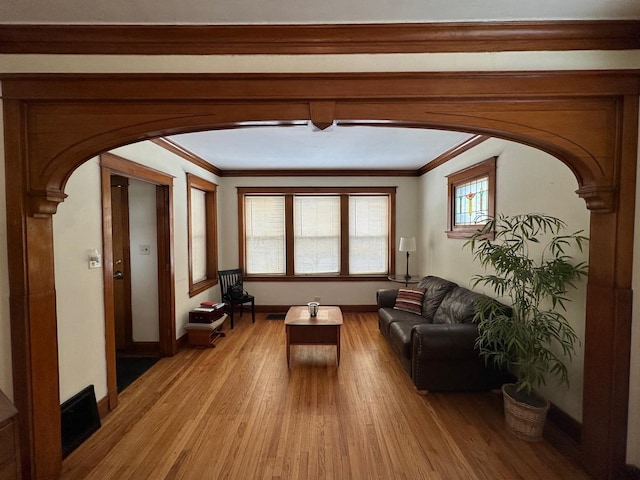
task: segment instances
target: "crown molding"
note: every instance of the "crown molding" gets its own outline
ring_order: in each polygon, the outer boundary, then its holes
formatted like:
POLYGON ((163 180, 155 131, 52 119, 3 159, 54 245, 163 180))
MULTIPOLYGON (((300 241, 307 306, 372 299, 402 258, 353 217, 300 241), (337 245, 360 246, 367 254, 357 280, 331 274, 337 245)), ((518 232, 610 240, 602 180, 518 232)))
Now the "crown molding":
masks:
POLYGON ((430 23, 271 25, 70 25, 0 24, 0 54, 103 54, 126 55, 203 55, 252 54, 378 54, 401 53, 600 50, 640 49, 640 20, 599 20, 593 21, 460 22, 430 23))
POLYGON ((164 137, 152 138, 151 142, 186 160, 199 167, 217 176, 222 176, 222 171, 217 167, 196 154, 187 149, 170 139, 164 137))
POLYGON ((483 142, 491 138, 491 137, 483 135, 475 135, 448 150, 421 167, 418 171, 418 176, 421 176, 437 167, 442 165, 483 142))

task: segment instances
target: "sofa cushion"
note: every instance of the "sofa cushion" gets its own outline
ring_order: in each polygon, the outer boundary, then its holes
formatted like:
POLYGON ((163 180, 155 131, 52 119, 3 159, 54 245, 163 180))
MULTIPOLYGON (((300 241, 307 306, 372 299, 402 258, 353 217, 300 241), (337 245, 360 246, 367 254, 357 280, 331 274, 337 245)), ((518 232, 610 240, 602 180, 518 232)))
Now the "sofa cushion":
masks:
POLYGON ((423 288, 425 291, 422 308, 422 316, 426 318, 429 322, 432 322, 434 316, 444 297, 458 285, 454 283, 436 276, 427 276, 422 279, 418 285, 418 288, 423 288))
POLYGON ((462 287, 456 287, 448 293, 442 301, 434 316, 433 321, 434 324, 457 323, 472 323, 475 315, 475 306, 476 302, 482 295, 462 287))
POLYGON ((407 322, 413 324, 413 325, 425 322, 425 319, 419 315, 404 311, 391 308, 382 308, 378 310, 379 327, 382 333, 388 337, 390 325, 395 322, 407 322))
POLYGON ((422 312, 422 306, 425 290, 421 288, 399 288, 395 304, 393 308, 397 310, 400 310, 420 315, 422 312))
POLYGON ((411 335, 412 330, 415 324, 410 322, 395 322, 390 325, 389 336, 389 342, 395 352, 404 359, 411 359, 412 352, 411 335))

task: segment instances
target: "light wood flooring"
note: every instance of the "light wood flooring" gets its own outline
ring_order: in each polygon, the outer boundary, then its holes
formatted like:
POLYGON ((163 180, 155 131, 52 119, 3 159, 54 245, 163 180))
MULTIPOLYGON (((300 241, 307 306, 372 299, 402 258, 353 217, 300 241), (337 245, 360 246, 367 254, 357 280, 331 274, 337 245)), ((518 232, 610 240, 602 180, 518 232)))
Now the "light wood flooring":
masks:
POLYGON ((247 314, 236 322, 236 328, 217 341, 217 348, 204 350, 186 349, 173 358, 162 359, 120 395, 120 406, 103 420, 103 427, 64 461, 62 479, 239 479, 334 479, 523 480, 588 479, 587 475, 545 442, 531 444, 516 438, 504 429, 500 396, 495 393, 467 394, 434 393, 419 395, 377 328, 377 315, 373 314, 344 314, 341 365, 335 365, 335 347, 297 346, 292 349, 291 369, 286 364, 284 323, 257 315, 254 325, 247 314))

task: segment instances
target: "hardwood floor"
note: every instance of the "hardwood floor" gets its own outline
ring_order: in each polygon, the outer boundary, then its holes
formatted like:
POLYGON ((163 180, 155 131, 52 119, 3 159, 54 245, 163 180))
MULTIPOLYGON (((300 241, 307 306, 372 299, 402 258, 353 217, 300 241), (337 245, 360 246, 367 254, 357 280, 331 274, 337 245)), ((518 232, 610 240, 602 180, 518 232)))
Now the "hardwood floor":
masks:
POLYGON ((517 439, 504 428, 499 394, 418 394, 378 330, 376 314, 345 314, 342 330, 342 355, 340 367, 335 366, 335 347, 297 346, 292 348, 291 369, 286 364, 284 322, 268 320, 258 314, 254 325, 246 315, 210 350, 182 350, 176 357, 162 359, 121 394, 119 407, 103 420, 103 427, 64 461, 62 479, 336 479, 521 480, 589 479, 586 474, 546 443, 531 444, 517 439))

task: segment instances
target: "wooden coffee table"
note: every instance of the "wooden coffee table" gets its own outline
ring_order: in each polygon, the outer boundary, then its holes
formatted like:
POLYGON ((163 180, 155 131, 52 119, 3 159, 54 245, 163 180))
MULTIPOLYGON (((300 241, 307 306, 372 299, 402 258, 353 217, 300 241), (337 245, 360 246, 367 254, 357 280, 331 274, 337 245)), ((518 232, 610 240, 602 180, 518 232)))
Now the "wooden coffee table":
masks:
POLYGON ((289 366, 290 358, 290 350, 292 345, 335 345, 337 348, 337 363, 339 366, 340 360, 340 328, 343 323, 342 313, 339 307, 333 306, 320 306, 317 316, 310 317, 307 306, 292 306, 288 311, 285 320, 287 342, 286 346, 287 350, 287 363, 289 366))

